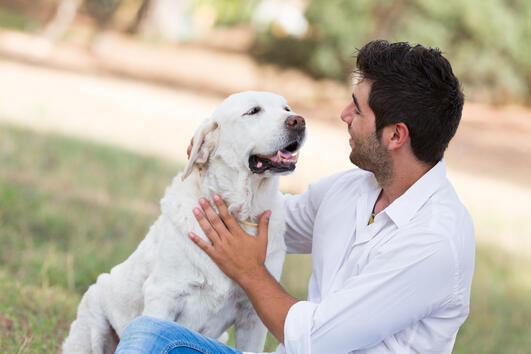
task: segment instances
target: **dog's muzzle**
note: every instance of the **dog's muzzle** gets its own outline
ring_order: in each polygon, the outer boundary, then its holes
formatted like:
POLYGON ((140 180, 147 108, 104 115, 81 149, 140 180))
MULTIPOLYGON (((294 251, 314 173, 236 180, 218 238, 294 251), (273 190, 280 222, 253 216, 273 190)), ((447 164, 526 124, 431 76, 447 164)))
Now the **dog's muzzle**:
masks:
POLYGON ((261 154, 251 155, 249 158, 249 167, 252 172, 258 174, 264 173, 266 171, 270 171, 274 173, 281 173, 290 172, 295 169, 298 158, 298 151, 302 145, 305 137, 305 121, 303 117, 299 116, 289 116, 285 122, 286 129, 288 130, 288 143, 283 147, 272 154, 261 154))

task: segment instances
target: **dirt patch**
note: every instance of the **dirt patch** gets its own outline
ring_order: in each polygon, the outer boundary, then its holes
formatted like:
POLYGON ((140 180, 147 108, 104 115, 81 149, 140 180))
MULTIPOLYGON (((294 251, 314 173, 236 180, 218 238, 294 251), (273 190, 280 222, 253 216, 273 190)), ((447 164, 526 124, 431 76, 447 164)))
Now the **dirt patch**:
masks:
POLYGON ((462 121, 455 137, 451 143, 446 155, 449 163, 453 168, 484 176, 489 176, 506 181, 510 181, 524 186, 531 187, 531 139, 531 112, 528 108, 516 107, 509 107, 499 108, 479 104, 469 103, 465 106, 462 121))
POLYGON ((6 339, 10 337, 13 329, 14 321, 13 319, 3 316, 5 315, 0 314, 0 331, 2 334, 2 338, 6 339))

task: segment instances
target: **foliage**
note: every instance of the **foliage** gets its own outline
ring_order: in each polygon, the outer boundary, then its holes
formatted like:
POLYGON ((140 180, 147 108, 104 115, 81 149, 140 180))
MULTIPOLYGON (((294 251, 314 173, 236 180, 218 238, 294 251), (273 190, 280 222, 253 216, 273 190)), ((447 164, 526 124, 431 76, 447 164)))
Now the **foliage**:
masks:
POLYGON ((230 26, 249 22, 253 11, 259 0, 196 0, 196 9, 205 6, 212 7, 217 15, 216 24, 220 26, 230 26))
MULTIPOLYGON (((253 9, 257 6, 258 0, 188 0, 184 2, 191 12, 195 12, 203 10, 212 10, 216 15, 216 24, 222 26, 227 26, 236 25, 242 23, 248 23, 252 14, 253 9)), ((97 19, 102 24, 109 19, 117 8, 124 5, 140 8, 140 5, 149 1, 153 4, 156 0, 85 0, 84 5, 84 10, 90 15, 97 19)))
POLYGON ((119 5, 119 1, 109 0, 85 0, 83 4, 83 8, 86 12, 94 17, 99 24, 101 26, 105 25, 107 21, 109 21, 112 16, 119 5))
POLYGON ((258 58, 295 66, 307 71, 316 77, 327 77, 346 81, 354 64, 355 49, 372 39, 386 39, 390 41, 404 41, 440 48, 451 62, 456 73, 461 80, 468 98, 492 101, 496 103, 511 101, 531 103, 531 41, 531 2, 523 0, 472 0, 468 1, 452 0, 443 1, 431 0, 399 0, 395 1, 377 0, 311 0, 306 12, 311 28, 306 38, 275 37, 273 30, 257 37, 253 52, 258 58))

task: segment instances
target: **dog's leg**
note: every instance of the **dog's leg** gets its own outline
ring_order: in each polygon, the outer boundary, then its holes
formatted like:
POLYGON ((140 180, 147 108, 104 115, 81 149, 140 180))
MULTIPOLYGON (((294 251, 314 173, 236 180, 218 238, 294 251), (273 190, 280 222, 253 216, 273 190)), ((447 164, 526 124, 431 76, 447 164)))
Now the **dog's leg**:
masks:
POLYGON ((70 327, 69 335, 65 340, 62 348, 64 353, 103 353, 106 337, 110 328, 105 316, 98 297, 96 285, 92 285, 84 295, 78 307, 77 317, 70 327))
POLYGON ((91 353, 92 349, 91 340, 90 318, 89 318, 87 301, 87 294, 85 294, 82 299, 78 309, 77 317, 71 325, 68 335, 64 341, 62 347, 62 353, 66 354, 83 353, 91 353))
MULTIPOLYGON (((260 319, 249 301, 247 301, 238 311, 237 319, 235 323, 235 340, 236 348, 242 351, 261 352, 263 349, 267 333, 267 329, 260 319)), ((270 273, 279 281, 285 254, 283 249, 267 255, 266 266, 270 273)))
POLYGON ((178 315, 182 310, 184 306, 184 297, 188 295, 185 286, 174 281, 173 283, 167 280, 173 280, 169 277, 161 277, 156 274, 152 274, 146 281, 144 285, 144 307, 142 315, 144 315, 160 319, 175 321, 178 315))
POLYGON ((235 324, 235 330, 234 332, 236 348, 241 351, 258 352, 262 352, 263 350, 267 333, 267 329, 263 324, 256 313, 249 301, 245 307, 240 309, 235 324))

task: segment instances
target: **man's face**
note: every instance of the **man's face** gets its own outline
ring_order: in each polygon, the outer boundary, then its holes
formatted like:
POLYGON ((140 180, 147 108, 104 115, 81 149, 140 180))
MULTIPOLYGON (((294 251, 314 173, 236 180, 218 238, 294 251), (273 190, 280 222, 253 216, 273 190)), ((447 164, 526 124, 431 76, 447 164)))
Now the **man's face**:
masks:
POLYGON ((391 160, 389 155, 376 134, 375 119, 375 115, 368 103, 369 96, 372 85, 371 81, 366 80, 359 80, 355 83, 352 96, 353 100, 344 108, 341 114, 341 118, 348 126, 348 131, 351 138, 349 141, 351 148, 350 159, 352 163, 365 170, 370 171, 377 175, 384 173, 389 173, 391 160))

